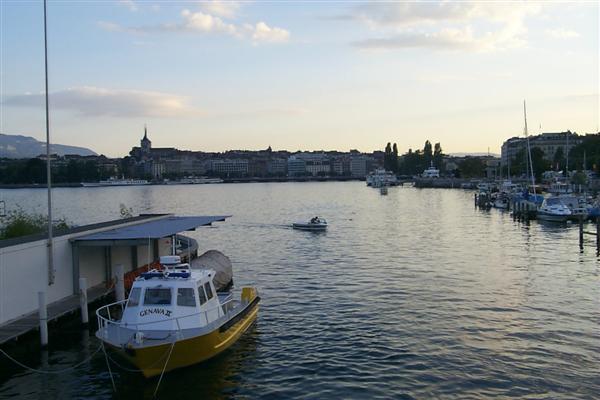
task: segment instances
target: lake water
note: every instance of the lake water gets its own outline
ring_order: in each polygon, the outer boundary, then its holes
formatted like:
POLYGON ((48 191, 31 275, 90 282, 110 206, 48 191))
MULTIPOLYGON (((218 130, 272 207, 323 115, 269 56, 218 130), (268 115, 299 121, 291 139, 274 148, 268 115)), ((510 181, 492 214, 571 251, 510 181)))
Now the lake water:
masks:
MULTIPOLYGON (((55 213, 78 225, 119 217, 119 203, 132 207, 134 212, 168 212, 184 215, 233 215, 228 221, 189 233, 198 240, 201 250, 220 249, 233 260, 236 287, 249 284, 258 286, 262 299, 258 323, 233 348, 209 362, 167 374, 158 392, 161 399, 205 398, 214 399, 299 398, 305 399, 442 398, 479 399, 487 398, 584 399, 600 397, 600 264, 591 241, 582 253, 578 250, 578 226, 515 222, 507 212, 475 210, 472 191, 392 187, 386 197, 362 182, 326 183, 273 183, 62 189, 54 190, 55 213), (290 230, 291 221, 307 219, 315 215, 326 217, 331 227, 323 234, 290 230)), ((90 362, 57 377, 31 374, 0 359, 0 398, 41 399, 112 398, 110 379, 101 352, 90 362)), ((10 348, 12 354, 35 368, 63 368, 73 365, 98 348, 98 340, 81 331, 75 321, 52 333, 50 352, 29 351, 26 345, 10 348)), ((157 381, 114 367, 119 398, 151 398, 157 381)), ((0 196, 10 210, 17 204, 27 210, 45 211, 44 190, 2 190, 0 196)))

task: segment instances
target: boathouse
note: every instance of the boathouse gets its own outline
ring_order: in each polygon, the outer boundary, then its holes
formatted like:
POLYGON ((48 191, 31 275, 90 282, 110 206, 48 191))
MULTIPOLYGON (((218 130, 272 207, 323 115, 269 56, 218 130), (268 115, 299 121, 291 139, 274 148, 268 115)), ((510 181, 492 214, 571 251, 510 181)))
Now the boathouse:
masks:
POLYGON ((228 216, 177 216, 170 214, 148 214, 135 217, 82 226, 63 231, 56 232, 53 242, 53 274, 48 271, 48 240, 44 234, 28 236, 0 241, 0 330, 10 332, 0 339, 0 343, 23 333, 21 328, 15 328, 13 334, 7 325, 21 326, 14 322, 38 312, 38 292, 45 292, 49 309, 52 305, 74 298, 74 304, 78 303, 79 278, 86 278, 90 302, 111 291, 114 280, 114 267, 121 264, 125 273, 125 285, 130 284, 136 276, 154 265, 160 256, 176 253, 185 258, 197 255, 197 244, 195 240, 179 234, 218 221, 223 221, 228 216))

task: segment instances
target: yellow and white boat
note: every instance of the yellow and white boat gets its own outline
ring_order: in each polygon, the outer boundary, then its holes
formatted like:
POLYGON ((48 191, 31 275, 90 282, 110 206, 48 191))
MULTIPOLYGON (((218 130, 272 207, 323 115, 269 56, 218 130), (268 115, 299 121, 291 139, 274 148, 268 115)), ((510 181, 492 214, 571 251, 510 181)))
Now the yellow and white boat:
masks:
POLYGON ((257 318, 260 298, 255 288, 243 287, 240 301, 234 300, 230 292, 217 293, 213 281, 217 272, 213 270, 190 268, 189 264, 181 264, 178 256, 161 257, 162 270, 153 270, 143 274, 135 280, 127 300, 106 305, 97 310, 98 326, 97 337, 111 347, 118 350, 148 378, 166 372, 198 363, 217 355, 235 343, 257 318))

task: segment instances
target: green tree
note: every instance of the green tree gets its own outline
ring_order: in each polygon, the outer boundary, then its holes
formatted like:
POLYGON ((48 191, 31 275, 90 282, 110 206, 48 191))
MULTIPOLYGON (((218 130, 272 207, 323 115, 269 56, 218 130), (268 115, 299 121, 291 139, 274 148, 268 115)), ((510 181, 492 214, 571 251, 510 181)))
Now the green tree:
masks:
POLYGON ((542 149, 538 147, 533 147, 531 150, 531 157, 533 168, 534 175, 537 181, 541 180, 542 173, 551 169, 550 163, 545 159, 545 155, 542 149))
POLYGON ((565 157, 564 152, 562 147, 559 147, 555 152, 553 159, 553 167, 557 170, 561 170, 565 165, 565 157))
POLYGON ((426 166, 429 166, 433 158, 433 155, 432 146, 429 140, 426 140, 423 150, 423 161, 426 166))
POLYGON ((442 171, 443 169, 443 153, 442 148, 440 142, 434 144, 433 161, 434 165, 438 170, 442 171))
POLYGON ((391 170, 391 163, 392 151, 391 144, 392 143, 388 142, 385 148, 384 155, 384 169, 389 170, 391 170))
POLYGON ((478 157, 468 157, 458 163, 458 168, 459 176, 463 178, 480 178, 485 176, 485 170, 486 166, 484 161, 478 157))

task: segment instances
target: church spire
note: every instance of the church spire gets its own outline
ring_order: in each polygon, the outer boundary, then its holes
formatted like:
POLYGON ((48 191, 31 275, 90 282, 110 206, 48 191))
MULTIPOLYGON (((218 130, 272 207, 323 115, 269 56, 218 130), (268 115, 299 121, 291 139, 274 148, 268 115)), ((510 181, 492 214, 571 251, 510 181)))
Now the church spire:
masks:
POLYGON ((144 138, 142 138, 147 140, 147 126, 148 125, 144 124, 144 138))

